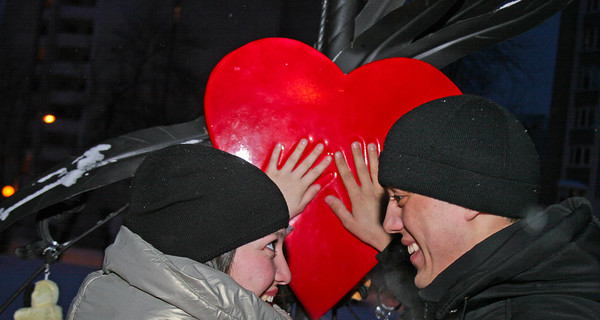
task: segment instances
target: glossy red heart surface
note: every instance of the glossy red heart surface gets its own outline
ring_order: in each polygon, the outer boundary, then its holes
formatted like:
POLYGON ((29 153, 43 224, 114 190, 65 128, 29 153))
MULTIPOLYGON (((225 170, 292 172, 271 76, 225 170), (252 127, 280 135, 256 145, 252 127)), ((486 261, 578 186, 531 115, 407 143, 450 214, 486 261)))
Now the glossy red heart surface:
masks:
MULTIPOLYGON (((458 88, 438 70, 423 61, 404 58, 394 58, 376 61, 345 74, 328 58, 308 45, 291 39, 267 38, 247 44, 224 57, 214 69, 209 79, 205 95, 205 115, 207 126, 213 145, 217 148, 239 156, 265 170, 275 145, 280 142, 285 146, 282 164, 302 137, 309 140, 308 151, 321 141, 325 146, 324 156, 341 150, 355 173, 350 146, 353 141, 363 142, 363 151, 367 143, 374 142, 381 148, 386 134, 396 120, 411 109, 425 102, 447 96, 461 94, 458 88)), ((355 287, 376 264, 376 251, 347 232, 323 199, 328 195, 336 195, 351 209, 347 193, 338 175, 335 165, 331 164, 317 181, 323 186, 315 198, 298 217, 291 221, 295 229, 286 239, 286 254, 292 275, 291 288, 312 319, 319 318, 355 287)))

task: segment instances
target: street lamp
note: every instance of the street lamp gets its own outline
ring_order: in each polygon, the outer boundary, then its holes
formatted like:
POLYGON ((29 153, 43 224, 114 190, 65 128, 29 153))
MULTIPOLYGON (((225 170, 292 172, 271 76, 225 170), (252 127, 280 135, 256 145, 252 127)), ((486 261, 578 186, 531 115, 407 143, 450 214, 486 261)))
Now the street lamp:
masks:
POLYGON ((54 115, 50 114, 47 114, 43 116, 43 121, 48 124, 50 124, 54 122, 55 122, 56 118, 54 115))
POLYGON ((14 187, 10 185, 7 185, 2 188, 2 195, 7 198, 8 197, 12 196, 15 192, 15 188, 14 187))

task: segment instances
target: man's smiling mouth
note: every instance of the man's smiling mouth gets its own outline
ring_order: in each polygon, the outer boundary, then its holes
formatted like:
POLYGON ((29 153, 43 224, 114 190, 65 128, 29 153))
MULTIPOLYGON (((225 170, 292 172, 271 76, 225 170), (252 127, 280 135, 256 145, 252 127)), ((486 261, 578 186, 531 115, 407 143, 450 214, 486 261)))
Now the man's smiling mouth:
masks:
POLYGON ((420 249, 419 245, 415 242, 407 246, 408 253, 411 255, 415 252, 420 250, 420 249))

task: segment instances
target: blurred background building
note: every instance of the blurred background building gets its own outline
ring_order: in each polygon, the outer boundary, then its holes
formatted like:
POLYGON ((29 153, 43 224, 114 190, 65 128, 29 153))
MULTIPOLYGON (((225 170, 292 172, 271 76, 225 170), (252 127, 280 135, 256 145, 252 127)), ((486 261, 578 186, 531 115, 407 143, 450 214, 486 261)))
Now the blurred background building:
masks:
POLYGON ((202 115, 203 90, 210 71, 225 54, 250 41, 271 36, 285 36, 313 44, 317 36, 320 1, 313 1, 308 4, 296 4, 292 1, 248 1, 241 5, 239 1, 199 1, 177 0, 162 1, 74 0, 4 0, 2 28, 0 35, 1 90, 2 124, 6 133, 2 138, 1 183, 18 187, 23 181, 41 174, 53 165, 102 140, 142 128, 188 121, 202 115), (44 115, 54 115, 53 123, 44 122, 44 115))
POLYGON ((600 125, 600 57, 600 0, 582 0, 564 10, 562 14, 558 46, 549 126, 546 149, 547 153, 543 169, 544 187, 544 202, 549 203, 557 202, 572 196, 584 196, 591 201, 597 216, 600 211, 600 141, 598 137, 598 129, 600 125))
MULTIPOLYGON (((321 1, 248 1, 226 0, 216 2, 189 0, 0 0, 2 16, 0 34, 0 120, 5 132, 0 139, 0 184, 18 189, 58 164, 78 155, 101 141, 144 128, 186 122, 202 116, 204 87, 211 71, 222 57, 246 43, 262 38, 279 36, 293 38, 313 46, 318 34, 321 1)), ((66 238, 89 227, 127 197, 127 190, 122 184, 111 188, 113 192, 101 190, 90 195, 94 200, 95 208, 80 217, 74 217, 63 232, 66 238)), ((23 221, 23 230, 10 230, 0 235, 0 244, 6 244, 13 235, 28 239, 28 233, 36 233, 28 221, 23 221)), ((105 234, 89 245, 101 250, 112 240, 105 234)))
POLYGON ((1 86, 2 124, 5 131, 2 140, 2 172, 0 177, 4 185, 10 184, 18 188, 24 178, 33 176, 72 155, 76 149, 82 126, 82 115, 89 96, 89 78, 96 20, 95 0, 87 1, 64 1, 59 5, 50 1, 5 1, 0 41, 1 47, 1 86), (44 120, 45 115, 51 115, 55 118, 48 117, 44 120))

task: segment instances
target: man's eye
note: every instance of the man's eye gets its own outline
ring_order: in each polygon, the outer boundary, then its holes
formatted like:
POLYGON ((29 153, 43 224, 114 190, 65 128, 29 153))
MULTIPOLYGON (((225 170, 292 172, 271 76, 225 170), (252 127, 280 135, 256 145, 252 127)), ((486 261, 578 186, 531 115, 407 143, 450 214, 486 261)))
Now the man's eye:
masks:
POLYGON ((275 251, 275 247, 276 241, 274 241, 270 243, 265 247, 271 250, 275 251))
POLYGON ((396 195, 392 195, 391 194, 390 199, 397 202, 398 204, 404 197, 405 196, 396 195))
POLYGON ((406 201, 402 201, 407 197, 404 195, 390 195, 390 201, 394 201, 398 207, 403 207, 406 201))

